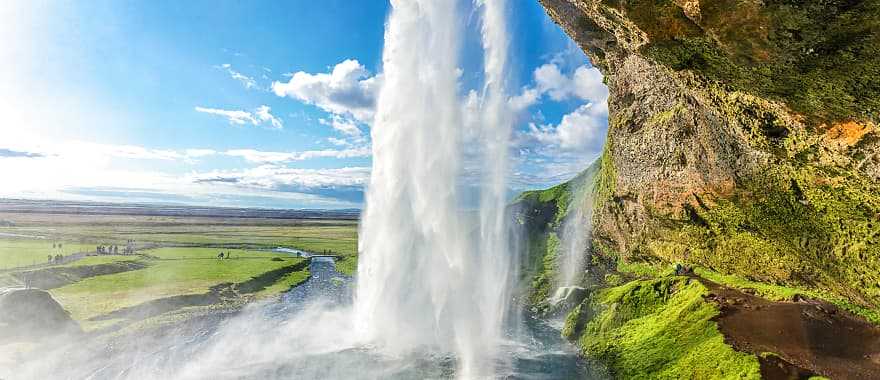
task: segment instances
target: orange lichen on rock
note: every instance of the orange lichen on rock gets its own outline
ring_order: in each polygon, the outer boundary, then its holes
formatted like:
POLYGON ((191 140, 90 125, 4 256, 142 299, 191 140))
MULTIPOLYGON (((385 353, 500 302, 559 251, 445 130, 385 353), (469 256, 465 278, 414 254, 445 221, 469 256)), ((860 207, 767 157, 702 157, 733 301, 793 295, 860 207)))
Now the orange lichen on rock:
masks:
POLYGON ((872 123, 861 124, 854 121, 846 122, 835 124, 825 132, 826 140, 840 147, 849 147, 854 145, 860 141, 866 134, 873 132, 876 128, 872 123))

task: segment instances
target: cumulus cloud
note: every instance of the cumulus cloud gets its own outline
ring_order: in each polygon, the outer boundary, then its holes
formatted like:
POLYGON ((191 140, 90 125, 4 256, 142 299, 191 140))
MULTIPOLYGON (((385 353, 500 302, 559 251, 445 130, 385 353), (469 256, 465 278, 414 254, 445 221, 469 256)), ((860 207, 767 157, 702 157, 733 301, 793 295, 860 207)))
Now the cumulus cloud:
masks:
POLYGON ((239 125, 251 124, 256 126, 261 125, 274 129, 283 129, 283 123, 281 120, 270 113, 271 110, 269 106, 261 105, 253 112, 241 110, 229 110, 196 106, 195 111, 208 114, 224 117, 232 124, 239 125))
POLYGON ((582 102, 580 106, 562 117, 558 124, 546 123, 542 114, 534 115, 527 128, 516 133, 514 143, 515 149, 513 157, 517 162, 512 176, 513 186, 532 187, 536 185, 551 185, 570 178, 588 166, 601 153, 607 129, 608 108, 607 104, 608 94, 601 72, 584 64, 567 73, 560 69, 560 62, 556 59, 535 69, 533 73, 533 83, 522 88, 521 93, 508 99, 509 107, 515 112, 521 112, 538 103, 545 97, 557 102, 568 101, 582 102))
POLYGON ((257 87, 256 81, 251 77, 245 75, 237 71, 232 68, 231 64, 225 63, 219 66, 219 68, 225 71, 229 74, 231 78, 239 82, 247 89, 252 89, 257 87))
POLYGON ((327 138, 327 141, 334 145, 339 146, 348 146, 352 144, 346 140, 332 137, 328 137, 330 138, 327 138))
POLYGON ((570 75, 564 74, 556 63, 548 63, 536 68, 533 74, 534 85, 523 88, 521 93, 511 98, 509 102, 513 110, 523 110, 537 103, 544 94, 548 95, 553 101, 561 101, 571 99, 586 101, 592 103, 601 103, 607 101, 608 91, 603 81, 603 77, 598 69, 584 65, 577 68, 570 75))
POLYGON ((275 129, 282 129, 283 125, 282 121, 274 116, 270 112, 270 106, 263 105, 258 107, 255 113, 256 118, 263 122, 267 122, 275 129))
POLYGON ((331 126, 335 130, 347 136, 352 137, 358 137, 362 136, 362 131, 358 127, 354 121, 346 118, 335 115, 328 120, 324 118, 319 119, 319 123, 324 125, 331 126))
POLYGON ((566 150, 585 150, 603 144, 607 118, 607 105, 589 103, 581 106, 572 112, 563 116, 558 125, 540 125, 530 124, 527 135, 542 144, 552 144, 566 150))
POLYGON ((375 100, 379 85, 379 77, 370 75, 369 71, 356 60, 348 59, 336 65, 331 72, 313 74, 301 71, 292 74, 288 82, 273 82, 271 87, 276 96, 289 97, 307 104, 315 105, 325 111, 335 115, 352 117, 359 122, 368 124, 372 122, 375 105, 375 100))
POLYGON ((524 88, 521 94, 514 96, 509 99, 509 104, 511 108, 514 112, 519 112, 524 110, 535 104, 539 99, 541 95, 540 91, 534 88, 524 88))

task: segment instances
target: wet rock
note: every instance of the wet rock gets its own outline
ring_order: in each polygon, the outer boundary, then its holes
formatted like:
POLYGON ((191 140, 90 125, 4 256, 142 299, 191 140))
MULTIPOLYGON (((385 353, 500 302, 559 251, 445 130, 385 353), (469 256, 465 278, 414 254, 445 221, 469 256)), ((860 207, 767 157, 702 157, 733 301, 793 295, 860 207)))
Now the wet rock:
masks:
POLYGON ((569 286, 567 287, 561 287, 557 289, 553 296, 549 301, 550 306, 552 310, 560 311, 565 309, 569 309, 581 303, 588 295, 588 290, 582 287, 574 286, 569 286))

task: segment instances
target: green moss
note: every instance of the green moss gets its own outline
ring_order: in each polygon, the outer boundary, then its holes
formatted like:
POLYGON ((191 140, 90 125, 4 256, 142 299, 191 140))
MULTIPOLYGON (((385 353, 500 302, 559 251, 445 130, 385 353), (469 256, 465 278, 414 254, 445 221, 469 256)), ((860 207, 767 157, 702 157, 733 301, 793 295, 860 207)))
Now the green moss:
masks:
POLYGON ((677 115, 682 114, 686 111, 685 106, 681 103, 677 103, 676 105, 669 109, 655 114, 649 117, 647 124, 649 126, 661 126, 668 125, 677 115))
POLYGON ((532 304, 537 304, 547 299, 553 289, 558 269, 557 259, 560 242, 557 233, 572 202, 585 202, 585 198, 594 192, 594 180, 599 169, 598 161, 567 182, 545 190, 528 191, 519 195, 514 202, 514 207, 517 211, 516 219, 522 226, 527 239, 525 252, 522 256, 520 280, 528 291, 528 301, 532 304))
POLYGON ((669 0, 635 0, 610 6, 623 8, 628 18, 647 34, 649 43, 642 47, 642 52, 656 61, 674 70, 688 70, 711 80, 726 84, 737 90, 785 102, 788 106, 818 123, 827 121, 870 118, 877 120, 880 115, 880 37, 875 31, 880 27, 880 1, 859 2, 812 0, 799 2, 775 1, 763 3, 745 3, 734 0, 722 0, 700 4, 700 15, 695 23, 688 19, 682 9, 669 0))
POLYGON ((594 209, 598 209, 600 205, 604 203, 614 195, 616 188, 617 175, 611 151, 613 145, 610 133, 603 149, 603 153, 599 160, 598 172, 595 179, 594 200, 594 209))
POLYGON ((605 275, 603 279, 606 285, 611 286, 617 286, 622 284, 623 282, 623 278, 618 274, 612 273, 605 274, 605 275))
POLYGON ((541 250, 537 250, 533 254, 534 259, 539 261, 531 268, 534 268, 530 277, 531 281, 529 285, 529 302, 532 304, 537 304, 549 298, 551 292, 555 285, 556 274, 558 271, 558 264, 557 260, 559 245, 559 239, 555 233, 549 232, 544 235, 542 239, 538 240, 541 250))
POLYGON ((643 261, 647 258, 668 262, 682 262, 700 265, 720 273, 737 275, 747 280, 819 293, 826 299, 873 320, 880 303, 880 223, 880 188, 875 184, 843 169, 818 168, 810 165, 796 167, 782 163, 756 176, 745 178, 739 190, 722 198, 698 198, 697 204, 686 207, 687 215, 668 217, 658 216, 660 221, 642 239, 643 243, 626 252, 621 269, 625 271, 627 263, 643 261))
POLYGON ((702 299, 708 290, 698 282, 682 277, 666 277, 653 280, 638 280, 619 286, 603 290, 569 314, 564 331, 568 338, 576 337, 584 355, 605 362, 618 379, 668 379, 689 378, 712 379, 760 379, 759 364, 755 356, 738 352, 724 343, 724 339, 713 319, 718 313, 716 307, 702 299))
POLYGON ((628 262, 624 260, 619 260, 616 267, 617 271, 639 277, 646 278, 653 278, 660 277, 671 274, 675 271, 668 266, 666 266, 659 264, 653 264, 645 262, 628 262))

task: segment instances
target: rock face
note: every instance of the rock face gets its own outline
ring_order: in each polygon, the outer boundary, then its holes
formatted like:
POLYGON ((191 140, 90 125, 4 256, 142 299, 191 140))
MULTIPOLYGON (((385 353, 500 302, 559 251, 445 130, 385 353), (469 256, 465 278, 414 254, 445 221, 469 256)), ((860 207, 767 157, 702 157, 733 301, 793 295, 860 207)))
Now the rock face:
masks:
POLYGON ((605 76, 610 91, 608 140, 594 184, 593 242, 594 259, 697 264, 756 280, 816 289, 872 309, 880 304, 880 108, 880 0, 799 1, 771 0, 540 0, 551 17, 575 40, 605 76))

